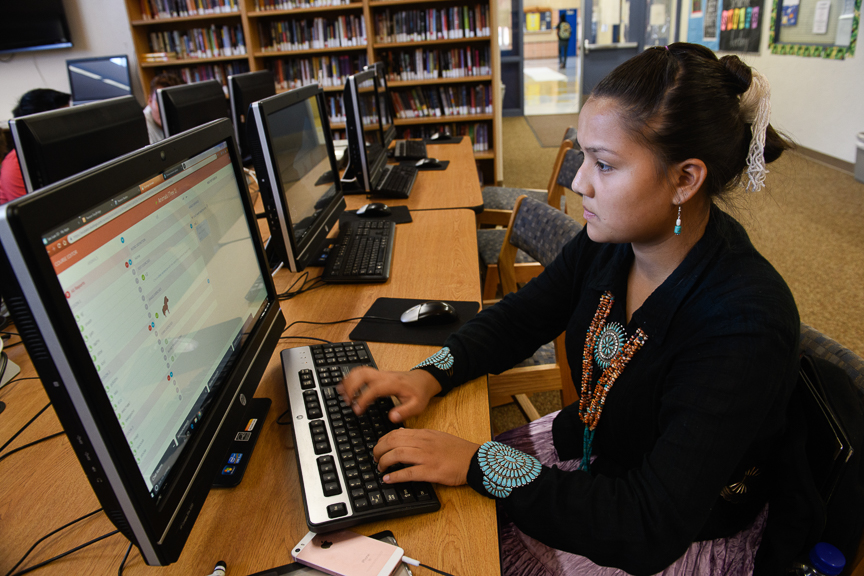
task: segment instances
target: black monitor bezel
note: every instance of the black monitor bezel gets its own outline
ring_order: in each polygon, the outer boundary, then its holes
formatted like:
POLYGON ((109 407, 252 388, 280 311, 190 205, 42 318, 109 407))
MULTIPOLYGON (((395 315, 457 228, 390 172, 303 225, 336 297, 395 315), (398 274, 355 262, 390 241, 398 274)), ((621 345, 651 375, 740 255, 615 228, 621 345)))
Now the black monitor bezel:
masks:
POLYGON ((258 100, 276 95, 275 80, 271 70, 262 70, 228 76, 229 103, 231 118, 235 132, 235 137, 244 160, 251 154, 246 137, 245 125, 248 120, 248 111, 251 104, 258 100), (260 93, 266 93, 259 98, 249 99, 248 95, 249 91, 255 91, 255 96, 260 93))
POLYGON ((333 174, 339 175, 333 143, 330 132, 329 119, 323 89, 316 84, 294 89, 253 103, 248 116, 254 120, 248 125, 250 139, 256 139, 256 145, 252 146, 254 164, 271 234, 270 244, 276 243, 272 250, 276 258, 281 260, 292 272, 300 272, 319 257, 329 234, 346 208, 341 181, 337 176, 334 182, 336 193, 316 227, 300 244, 296 242, 290 208, 281 180, 277 178, 274 167, 276 162, 270 143, 270 129, 266 120, 269 115, 312 98, 318 101, 324 137, 333 174))
POLYGON ((159 88, 156 92, 163 132, 166 137, 173 136, 207 122, 215 120, 213 113, 218 112, 218 118, 230 118, 229 105, 221 83, 217 80, 207 80, 188 84, 159 88), (205 122, 190 119, 206 111, 209 117, 205 122), (218 93, 221 99, 216 97, 216 87, 218 87, 218 93), (220 102, 221 106, 216 107, 215 102, 220 102), (209 106, 214 106, 214 110, 210 110, 209 106), (190 115, 189 111, 194 111, 194 115, 190 115))
POLYGON ((264 252, 243 169, 236 152, 230 120, 224 119, 204 125, 47 187, 38 194, 25 196, 4 206, 0 229, 4 251, 0 251, 3 291, 30 356, 65 431, 107 516, 123 534, 138 546, 147 565, 165 565, 177 560, 245 413, 246 398, 251 400, 285 325, 264 252), (151 497, 111 407, 42 241, 43 235, 118 194, 220 143, 226 141, 267 294, 266 303, 250 331, 247 342, 230 373, 231 383, 223 386, 207 416, 199 423, 199 431, 184 448, 185 456, 172 470, 172 477, 156 500, 151 497))
POLYGON ((118 58, 122 58, 126 60, 127 79, 129 84, 129 95, 133 97, 134 93, 132 83, 132 76, 130 66, 130 60, 127 54, 116 54, 118 55, 70 59, 66 60, 67 75, 68 75, 73 104, 79 104, 105 100, 111 99, 109 98, 104 98, 93 100, 77 100, 75 96, 72 72, 70 69, 70 65, 83 62, 103 61, 118 58))
MULTIPOLYGON (((379 122, 382 144, 383 148, 387 149, 396 138, 395 118, 396 118, 385 74, 385 68, 384 63, 379 61, 366 66, 363 70, 372 70, 376 73, 377 88, 379 92, 383 93, 383 97, 387 111, 391 121, 390 126, 385 130, 382 122, 379 122)), ((379 119, 381 118, 381 110, 378 109, 379 119)))
MULTIPOLYGON (((124 117, 125 124, 131 124, 137 133, 125 129, 123 135, 131 141, 137 140, 136 144, 139 149, 150 144, 143 110, 133 95, 92 102, 78 106, 58 109, 12 119, 9 123, 24 181, 28 194, 72 175, 56 175, 57 163, 46 157, 45 145, 39 132, 46 127, 49 133, 56 132, 57 123, 72 122, 78 127, 64 132, 64 138, 69 136, 70 131, 80 139, 107 129, 107 118, 124 117)), ((118 148, 117 142, 107 142, 105 148, 112 156, 85 167, 81 172, 131 151, 118 148)), ((91 146, 83 150, 94 150, 91 146)), ((74 147, 79 150, 80 142, 74 147)))
MULTIPOLYGON (((381 153, 378 158, 369 158, 366 152, 365 135, 359 102, 359 85, 369 80, 373 82, 374 89, 377 95, 376 72, 370 68, 347 77, 343 93, 346 115, 346 131, 348 139, 349 166, 344 177, 355 177, 362 189, 370 194, 375 192, 372 182, 376 172, 382 169, 387 160, 385 148, 381 139, 380 121, 377 133, 381 147, 381 153)), ((373 101, 379 120, 378 100, 377 96, 373 101)))

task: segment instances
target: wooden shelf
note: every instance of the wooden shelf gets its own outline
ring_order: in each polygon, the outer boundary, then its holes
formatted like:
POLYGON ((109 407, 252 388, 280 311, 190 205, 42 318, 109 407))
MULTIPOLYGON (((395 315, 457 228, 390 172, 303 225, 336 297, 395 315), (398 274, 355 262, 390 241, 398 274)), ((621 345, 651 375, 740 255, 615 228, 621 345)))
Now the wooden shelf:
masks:
POLYGON ((367 49, 366 45, 358 46, 332 48, 286 51, 260 51, 253 54, 254 57, 258 57, 267 58, 271 57, 292 56, 317 55, 328 55, 334 52, 340 52, 363 51, 367 49))
POLYGON ((239 20, 242 14, 238 11, 236 12, 208 14, 182 17, 164 18, 138 19, 130 22, 130 26, 137 27, 151 26, 178 23, 193 23, 202 21, 209 22, 213 20, 234 18, 239 20))
MULTIPOLYGON (((452 4, 452 0, 373 0, 369 2, 370 7, 375 8, 404 5, 417 4, 441 4, 448 3, 452 4)), ((470 2, 474 4, 478 2, 470 2)))
POLYGON ((230 56, 207 58, 199 58, 173 59, 165 61, 151 62, 140 62, 141 68, 153 68, 165 66, 199 65, 231 61, 247 60, 249 55, 239 55, 237 56, 230 56))
POLYGON ((400 126, 424 124, 433 124, 455 122, 472 122, 493 120, 494 114, 475 114, 473 115, 452 115, 436 117, 422 117, 406 119, 404 118, 394 118, 394 125, 400 126))
POLYGON ((250 19, 256 19, 277 16, 289 16, 294 17, 301 14, 311 13, 332 12, 341 12, 345 10, 362 10, 363 6, 362 2, 354 2, 350 4, 344 4, 336 6, 326 6, 305 8, 301 8, 286 10, 258 11, 251 11, 247 14, 250 19))
MULTIPOLYGON (((429 40, 405 42, 381 43, 373 43, 373 49, 384 49, 415 48, 419 46, 431 46, 468 43, 483 42, 488 43, 491 37, 480 37, 453 39, 429 40)), ((369 31, 367 26, 367 35, 369 31)))
POLYGON ((475 151, 474 154, 475 160, 494 160, 495 154, 493 150, 487 150, 485 151, 475 151))
POLYGON ((485 76, 475 76, 455 78, 445 78, 418 80, 398 81, 388 81, 388 88, 391 89, 403 87, 417 86, 444 85, 458 83, 487 82, 492 80, 492 76, 489 75, 485 76))

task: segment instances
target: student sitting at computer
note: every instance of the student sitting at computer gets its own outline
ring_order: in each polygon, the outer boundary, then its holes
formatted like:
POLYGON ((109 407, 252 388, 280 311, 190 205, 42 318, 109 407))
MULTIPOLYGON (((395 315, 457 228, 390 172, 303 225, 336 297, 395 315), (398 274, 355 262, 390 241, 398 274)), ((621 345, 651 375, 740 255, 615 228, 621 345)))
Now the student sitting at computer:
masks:
POLYGON ((501 437, 481 446, 439 431, 400 429, 381 438, 373 452, 387 483, 415 480, 469 486, 498 502, 504 575, 597 574, 600 565, 651 575, 672 565, 669 573, 703 573, 698 568, 752 572, 774 474, 771 461, 786 423, 786 407, 796 381, 800 324, 794 298, 782 278, 755 249, 741 225, 715 205, 740 181, 755 189, 762 188, 766 166, 790 146, 769 124, 769 88, 765 79, 732 54, 719 59, 703 46, 678 43, 647 50, 617 68, 596 87, 578 117, 578 140, 586 157, 571 186, 582 198, 586 226, 542 275, 480 314, 447 339, 444 348, 406 374, 358 368, 343 381, 344 396, 361 412, 376 396, 394 395, 402 401, 389 415, 398 422, 424 411, 432 397, 485 374, 503 372, 566 330, 567 356, 581 401, 501 437), (410 466, 387 473, 397 461, 410 466))
MULTIPOLYGON (((21 97, 17 105, 13 110, 14 118, 66 107, 70 106, 71 94, 49 89, 35 89, 27 92, 21 97)), ((0 167, 0 205, 4 204, 27 193, 16 150, 12 149, 4 158, 0 167)))
POLYGON ((151 144, 161 141, 165 138, 157 99, 157 89, 186 84, 183 80, 175 74, 164 72, 152 78, 150 85, 150 89, 147 106, 143 110, 147 124, 149 139, 151 144))

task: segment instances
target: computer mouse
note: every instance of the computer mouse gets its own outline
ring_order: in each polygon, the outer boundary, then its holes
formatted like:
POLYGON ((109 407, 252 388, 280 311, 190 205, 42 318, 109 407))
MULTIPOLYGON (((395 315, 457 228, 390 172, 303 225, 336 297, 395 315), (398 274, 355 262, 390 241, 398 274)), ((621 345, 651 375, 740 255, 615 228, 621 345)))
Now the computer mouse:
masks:
POLYGON ((382 217, 390 215, 392 212, 390 208, 386 204, 380 203, 370 203, 359 208, 356 212, 357 215, 363 217, 382 217))
POLYGON ((449 324, 458 321, 458 314, 455 308, 451 305, 445 302, 437 301, 432 301, 419 304, 412 307, 403 312, 400 319, 403 324, 417 325, 417 326, 449 324))
POLYGON ((431 135, 430 140, 435 141, 435 140, 439 140, 443 141, 448 140, 452 137, 449 134, 445 133, 436 132, 431 135))
POLYGON ((419 167, 428 167, 432 168, 441 166, 441 162, 436 158, 425 158, 417 161, 416 166, 419 167))

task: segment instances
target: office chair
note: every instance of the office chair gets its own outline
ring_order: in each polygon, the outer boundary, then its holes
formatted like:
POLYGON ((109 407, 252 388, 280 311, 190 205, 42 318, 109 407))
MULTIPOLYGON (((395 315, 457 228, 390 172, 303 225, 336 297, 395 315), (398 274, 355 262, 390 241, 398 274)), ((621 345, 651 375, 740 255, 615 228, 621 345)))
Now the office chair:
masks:
MULTIPOLYGON (((506 229, 478 229, 477 234, 480 262, 485 272, 482 295, 483 300, 490 300, 496 297, 499 283, 498 256, 505 241, 506 229)), ((572 142, 565 140, 569 145, 562 144, 563 151, 556 163, 545 197, 537 200, 543 202, 556 209, 562 204, 562 198, 570 186, 584 159, 584 153, 571 148, 572 142)), ((517 284, 526 282, 538 274, 543 268, 523 251, 517 251, 515 265, 517 284)), ((575 130, 572 134, 575 139, 575 130)))
MULTIPOLYGON (((498 265, 503 295, 517 291, 517 252, 521 250, 538 263, 537 273, 554 260, 567 242, 576 236, 583 226, 562 212, 547 204, 522 195, 517 199, 499 256, 498 265)), ((579 399, 573 385, 562 334, 557 337, 552 345, 555 353, 549 354, 548 346, 518 366, 497 375, 489 375, 490 403, 492 407, 515 401, 530 422, 541 416, 529 399, 528 394, 544 391, 561 390, 563 407, 579 399), (547 361, 544 356, 555 356, 547 361)))
MULTIPOLYGON (((495 186, 488 186, 482 189, 484 211, 477 217, 478 227, 486 225, 499 226, 507 226, 517 198, 523 194, 541 201, 548 201, 548 194, 555 182, 559 168, 567 150, 574 148, 576 141, 576 128, 571 126, 567 128, 558 152, 546 190, 514 188, 495 186)), ((548 202, 552 205, 557 207, 560 205, 548 202)))

